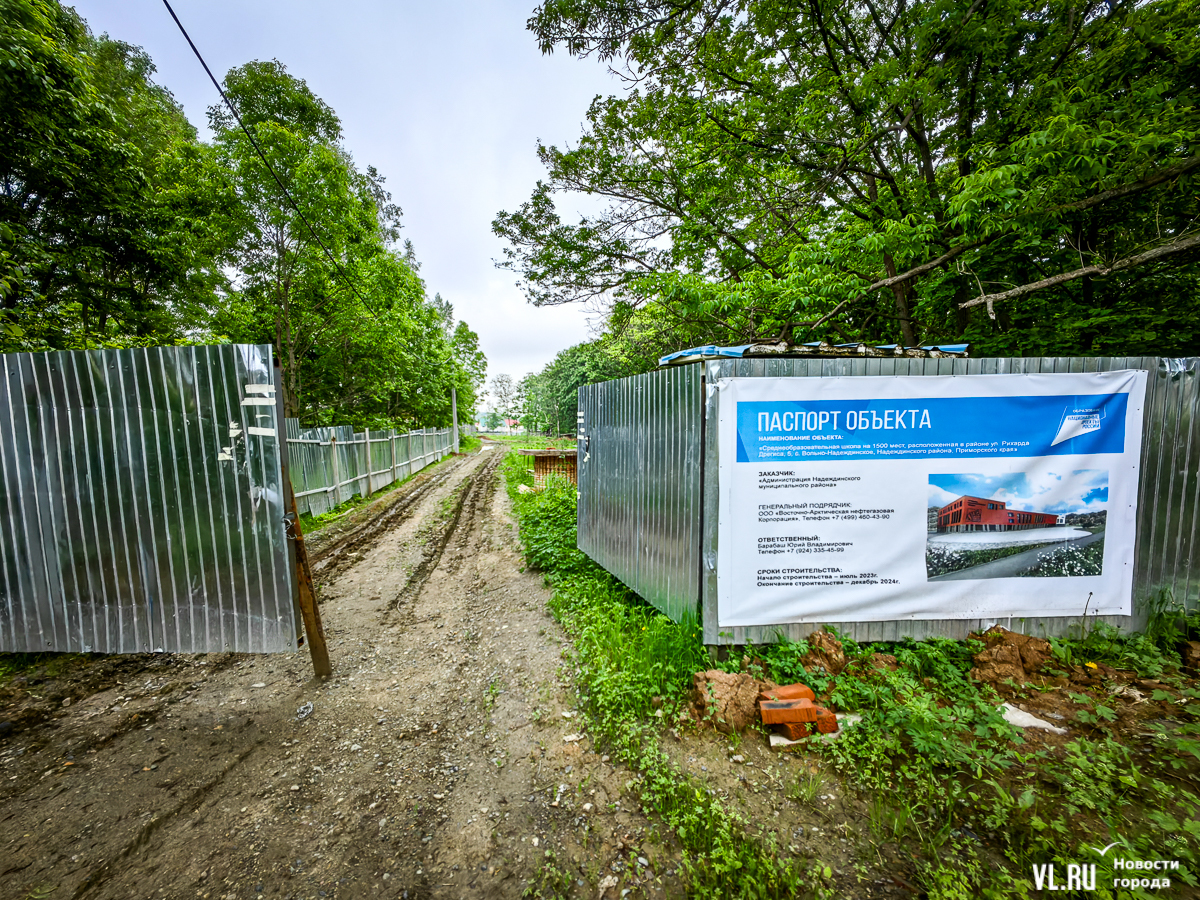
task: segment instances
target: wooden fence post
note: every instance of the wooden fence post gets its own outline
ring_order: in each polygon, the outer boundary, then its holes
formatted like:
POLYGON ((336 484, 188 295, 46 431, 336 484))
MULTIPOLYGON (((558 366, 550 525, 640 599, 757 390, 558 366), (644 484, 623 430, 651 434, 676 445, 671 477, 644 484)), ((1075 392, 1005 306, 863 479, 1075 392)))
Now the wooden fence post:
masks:
POLYGON ((285 524, 290 542, 289 558, 294 567, 296 603, 300 610, 315 675, 323 678, 333 675, 326 640, 298 514, 294 489, 291 481, 285 423, 283 394, 285 387, 279 369, 279 361, 275 358, 276 409, 277 429, 285 505, 285 524))

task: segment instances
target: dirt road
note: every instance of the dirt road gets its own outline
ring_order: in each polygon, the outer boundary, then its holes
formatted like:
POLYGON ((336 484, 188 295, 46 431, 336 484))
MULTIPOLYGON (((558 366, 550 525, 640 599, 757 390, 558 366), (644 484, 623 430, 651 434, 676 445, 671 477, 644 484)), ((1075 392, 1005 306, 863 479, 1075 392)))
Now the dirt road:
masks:
POLYGON ((671 850, 658 843, 625 788, 630 776, 593 751, 572 706, 563 635, 546 610, 548 592, 536 574, 523 572, 505 493, 498 489, 499 450, 487 450, 428 469, 313 547, 335 675, 329 682, 314 682, 305 650, 289 656, 153 656, 55 660, 0 687, 0 891, 5 898, 318 898, 519 897, 530 879, 550 878, 580 897, 631 889, 631 897, 676 893, 671 850))

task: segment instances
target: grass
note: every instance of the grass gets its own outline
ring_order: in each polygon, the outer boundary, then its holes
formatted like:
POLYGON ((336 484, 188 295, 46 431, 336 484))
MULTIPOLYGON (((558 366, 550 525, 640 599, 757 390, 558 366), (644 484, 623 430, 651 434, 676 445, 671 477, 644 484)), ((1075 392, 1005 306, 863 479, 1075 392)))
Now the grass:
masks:
MULTIPOLYGON (((942 639, 866 645, 840 638, 851 665, 837 680, 801 666, 808 643, 783 641, 733 651, 721 666, 733 671, 752 661, 779 683, 804 681, 841 711, 858 712, 863 720, 834 743, 818 746, 825 760, 820 776, 804 775, 784 790, 797 799, 817 794, 823 779, 839 777, 865 804, 865 830, 877 846, 892 842, 912 854, 913 876, 926 896, 943 900, 1032 896, 1032 865, 1097 863, 1097 897, 1150 897, 1137 889, 1112 891, 1115 853, 1101 859, 1090 847, 1122 841, 1124 859, 1178 859, 1171 884, 1197 886, 1200 865, 1200 690, 1180 673, 1179 641, 1200 636, 1200 615, 1187 615, 1165 595, 1155 599, 1146 633, 1125 636, 1100 623, 1069 640, 1053 640, 1051 668, 1104 662, 1171 686, 1149 699, 1173 701, 1170 721, 1122 731, 1105 688, 1079 694, 1079 716, 1064 744, 1026 743, 1021 733, 1004 721, 994 689, 969 677, 979 642, 942 639), (899 667, 875 669, 869 662, 878 651, 895 655, 899 667)), ((573 640, 576 683, 594 737, 634 772, 643 806, 657 814, 682 846, 689 897, 748 897, 837 896, 825 869, 792 856, 770 836, 754 837, 739 813, 676 768, 658 742, 686 698, 691 672, 712 666, 695 621, 671 622, 575 548, 574 486, 554 479, 542 493, 519 493, 517 487, 532 480, 527 460, 510 453, 503 470, 519 519, 526 559, 555 589, 550 608, 573 640)))
POLYGON ((67 652, 35 652, 31 653, 0 653, 0 686, 6 685, 14 678, 21 675, 49 678, 58 678, 64 675, 73 667, 90 659, 89 655, 67 652))
POLYGON ((751 838, 741 817, 703 787, 679 771, 659 745, 661 722, 654 714, 656 702, 662 706, 664 720, 672 720, 684 702, 692 673, 710 664, 696 622, 675 623, 651 607, 575 548, 575 487, 555 477, 541 493, 520 494, 515 488, 532 480, 524 459, 512 453, 504 462, 505 477, 520 520, 521 538, 529 564, 542 570, 555 589, 550 609, 573 639, 576 682, 593 737, 634 772, 642 805, 658 814, 685 850, 680 870, 693 897, 765 898, 802 896, 815 881, 797 860, 785 859, 777 845, 751 838))

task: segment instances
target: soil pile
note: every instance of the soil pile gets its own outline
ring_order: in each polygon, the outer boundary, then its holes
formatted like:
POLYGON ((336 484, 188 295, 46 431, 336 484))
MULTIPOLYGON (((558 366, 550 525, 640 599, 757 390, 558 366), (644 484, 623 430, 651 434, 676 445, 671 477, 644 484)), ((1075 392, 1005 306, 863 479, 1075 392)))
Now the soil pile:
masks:
POLYGON ((810 651, 802 657, 801 662, 807 672, 822 669, 829 674, 835 676, 841 674, 847 663, 846 657, 841 644, 832 634, 822 631, 812 633, 807 639, 810 651))
POLYGON ((1185 643, 1182 655, 1183 666, 1196 674, 1200 674, 1200 641, 1189 641, 1185 643))
POLYGON ((1015 684, 1024 684, 1041 669, 1051 657, 1051 646, 1047 640, 1012 632, 997 624, 977 637, 984 642, 986 648, 975 656, 975 667, 968 672, 972 679, 996 686, 1010 680, 1015 684))
POLYGON ((745 673, 728 673, 717 670, 708 670, 694 674, 692 699, 695 716, 699 722, 712 725, 717 731, 727 734, 744 730, 758 719, 758 693, 777 687, 773 682, 758 680, 745 673))

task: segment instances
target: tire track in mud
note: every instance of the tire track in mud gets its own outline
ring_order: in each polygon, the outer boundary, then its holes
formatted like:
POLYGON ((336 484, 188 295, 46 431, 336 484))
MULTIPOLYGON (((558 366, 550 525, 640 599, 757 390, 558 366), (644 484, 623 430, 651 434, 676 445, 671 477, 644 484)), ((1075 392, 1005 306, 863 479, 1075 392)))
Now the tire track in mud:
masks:
POLYGON ((182 812, 196 809, 211 792, 222 783, 229 774, 262 746, 261 741, 241 752, 216 775, 188 795, 185 799, 161 816, 153 818, 138 830, 134 837, 115 855, 95 869, 74 891, 71 900, 80 900, 100 887, 110 878, 116 865, 150 842, 154 834, 182 812))
POLYGON ((425 497, 434 492, 454 474, 458 472, 459 466, 439 470, 426 479, 412 486, 410 490, 398 489, 403 492, 395 499, 385 504, 378 515, 372 516, 326 545, 319 544, 310 548, 310 563, 314 580, 327 581, 337 577, 340 573, 357 562, 356 552, 372 543, 410 517, 425 497))
MULTIPOLYGON (((411 601, 417 597, 441 562, 445 553, 453 538, 459 537, 457 544, 464 546, 469 539, 471 527, 493 493, 497 467, 502 457, 492 452, 491 459, 486 460, 454 491, 451 513, 440 523, 436 523, 430 534, 425 535, 420 558, 403 588, 389 605, 384 617, 385 624, 391 611, 399 611, 406 601, 411 601), (467 527, 464 536, 458 536, 465 511, 467 527)), ((414 615, 410 609, 409 619, 414 615)))

